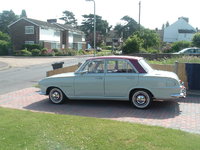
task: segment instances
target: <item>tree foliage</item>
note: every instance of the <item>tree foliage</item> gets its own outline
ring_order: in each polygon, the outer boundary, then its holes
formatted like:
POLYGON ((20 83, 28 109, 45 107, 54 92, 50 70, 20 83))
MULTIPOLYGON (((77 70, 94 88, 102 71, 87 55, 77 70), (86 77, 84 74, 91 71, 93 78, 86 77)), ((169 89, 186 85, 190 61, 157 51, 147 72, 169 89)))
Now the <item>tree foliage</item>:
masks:
POLYGON ((200 33, 196 33, 193 37, 192 42, 193 45, 199 47, 200 47, 200 33))
POLYGON ((8 11, 4 11, 1 13, 0 14, 0 31, 5 32, 3 33, 8 33, 8 25, 9 25, 18 19, 18 16, 16 15, 15 14, 12 10, 8 11))
POLYGON ((133 34, 137 35, 141 40, 142 38, 143 42, 142 47, 147 50, 149 48, 158 48, 160 43, 160 39, 158 34, 154 31, 149 29, 143 29, 139 31, 138 31, 133 34))
POLYGON ((10 39, 9 35, 0 31, 0 55, 7 55, 8 54, 8 50, 10 47, 10 39))
POLYGON ((136 31, 139 29, 139 24, 132 18, 128 16, 124 16, 124 17, 120 19, 125 22, 125 25, 119 24, 116 25, 114 29, 115 30, 117 31, 118 35, 124 37, 122 38, 126 39, 130 36, 136 31))
POLYGON ((20 18, 24 17, 27 18, 26 10, 24 8, 21 13, 20 18))
MULTIPOLYGON (((92 14, 88 14, 90 15, 83 15, 84 20, 83 18, 82 25, 81 24, 80 28, 86 35, 86 40, 89 41, 90 44, 93 45, 94 41, 93 42, 94 37, 93 39, 94 31, 94 15, 92 14)), ((96 40, 97 38, 96 43, 98 47, 102 42, 106 36, 108 32, 111 28, 112 27, 108 25, 110 24, 105 20, 103 20, 101 16, 96 15, 96 40)))
POLYGON ((141 46, 143 42, 142 38, 141 40, 137 35, 133 35, 131 36, 127 39, 122 47, 122 50, 124 54, 134 53, 138 53, 140 50, 141 46))
POLYGON ((77 25, 77 19, 76 19, 74 14, 72 14, 74 13, 67 10, 65 11, 63 11, 63 17, 60 18, 60 19, 65 21, 65 24, 70 25, 74 27, 78 26, 77 25))

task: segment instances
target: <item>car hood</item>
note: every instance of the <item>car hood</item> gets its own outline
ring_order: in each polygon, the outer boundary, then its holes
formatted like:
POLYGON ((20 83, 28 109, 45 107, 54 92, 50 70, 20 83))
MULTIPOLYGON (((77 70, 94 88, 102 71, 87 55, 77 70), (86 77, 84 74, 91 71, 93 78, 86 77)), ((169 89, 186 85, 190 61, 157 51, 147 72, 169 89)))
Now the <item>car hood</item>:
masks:
POLYGON ((165 77, 172 78, 178 80, 179 80, 178 76, 173 72, 158 70, 154 70, 148 74, 151 76, 152 74, 152 76, 161 77, 165 77))
POLYGON ((75 73, 73 72, 69 72, 71 73, 65 73, 54 75, 47 78, 58 78, 67 77, 71 77, 75 76, 75 73))

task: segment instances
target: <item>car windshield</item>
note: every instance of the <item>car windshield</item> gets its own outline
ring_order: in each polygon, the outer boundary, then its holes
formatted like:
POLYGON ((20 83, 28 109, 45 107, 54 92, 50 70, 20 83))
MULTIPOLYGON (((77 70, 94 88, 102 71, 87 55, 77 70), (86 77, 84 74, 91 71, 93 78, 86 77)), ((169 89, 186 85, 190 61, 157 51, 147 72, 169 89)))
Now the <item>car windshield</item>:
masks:
POLYGON ((142 59, 140 60, 139 61, 139 62, 144 69, 147 73, 154 71, 153 70, 149 64, 143 59, 142 59))

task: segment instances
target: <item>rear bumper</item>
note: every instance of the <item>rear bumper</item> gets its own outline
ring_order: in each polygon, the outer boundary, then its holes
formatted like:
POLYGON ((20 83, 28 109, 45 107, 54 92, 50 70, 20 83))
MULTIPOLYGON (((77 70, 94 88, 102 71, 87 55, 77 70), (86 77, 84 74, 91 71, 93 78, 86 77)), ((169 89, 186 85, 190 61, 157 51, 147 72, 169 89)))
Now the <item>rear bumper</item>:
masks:
POLYGON ((171 97, 176 98, 185 98, 187 94, 186 93, 186 88, 184 87, 183 86, 180 92, 181 93, 176 94, 172 94, 171 97))

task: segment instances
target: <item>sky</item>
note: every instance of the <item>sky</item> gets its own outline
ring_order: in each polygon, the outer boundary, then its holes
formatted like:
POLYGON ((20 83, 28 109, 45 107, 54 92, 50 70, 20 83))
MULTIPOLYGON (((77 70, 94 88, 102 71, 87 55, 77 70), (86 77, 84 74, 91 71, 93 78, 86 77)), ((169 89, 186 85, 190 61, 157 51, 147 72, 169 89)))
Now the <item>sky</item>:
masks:
MULTIPOLYGON (((156 28, 161 29, 163 24, 166 24, 167 20, 171 24, 175 22, 180 17, 189 17, 189 24, 193 26, 194 28, 198 27, 200 30, 200 22, 199 11, 200 1, 198 0, 137 0, 95 0, 96 6, 96 14, 103 17, 101 18, 108 21, 113 27, 118 23, 120 23, 121 18, 126 15, 130 16, 138 22, 139 18, 139 1, 141 1, 141 15, 140 22, 145 28, 154 29, 156 28)), ((17 16, 21 14, 22 9, 25 9, 28 17, 34 19, 45 21, 48 19, 52 19, 61 17, 63 11, 67 10, 73 12, 80 25, 82 20, 82 15, 87 14, 94 13, 94 2, 89 2, 85 0, 58 0, 54 1, 46 0, 34 0, 30 1, 24 0, 6 0, 2 2, 1 1, 0 10, 1 13, 3 10, 13 10, 17 16)))

